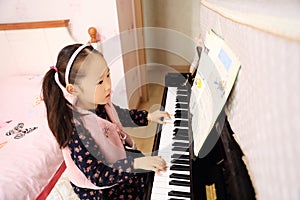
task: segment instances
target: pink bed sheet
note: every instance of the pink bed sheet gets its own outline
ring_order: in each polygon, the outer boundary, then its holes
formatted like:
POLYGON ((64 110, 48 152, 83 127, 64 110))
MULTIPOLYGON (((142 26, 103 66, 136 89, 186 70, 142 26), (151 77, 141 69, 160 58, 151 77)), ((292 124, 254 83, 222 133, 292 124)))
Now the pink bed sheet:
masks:
POLYGON ((54 137, 48 127, 45 112, 44 104, 40 100, 40 98, 42 76, 19 76, 17 77, 11 77, 0 81, 0 90, 2 95, 0 106, 0 199, 35 199, 46 186, 59 168, 63 161, 63 157, 54 137), (16 126, 20 132, 13 130, 16 126))

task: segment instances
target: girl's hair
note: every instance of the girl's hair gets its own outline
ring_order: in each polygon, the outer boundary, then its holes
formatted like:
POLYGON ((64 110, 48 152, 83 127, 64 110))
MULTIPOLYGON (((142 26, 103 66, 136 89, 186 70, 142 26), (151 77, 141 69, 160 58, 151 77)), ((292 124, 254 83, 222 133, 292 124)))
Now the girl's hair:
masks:
MULTIPOLYGON (((48 124, 50 129, 54 135, 60 147, 61 148, 66 147, 71 139, 74 126, 73 114, 72 105, 65 97, 63 92, 55 80, 55 73, 58 73, 58 79, 62 86, 66 87, 65 75, 66 67, 71 56, 82 44, 73 44, 65 47, 60 51, 58 55, 56 64, 57 72, 53 69, 51 69, 45 74, 42 85, 42 89, 43 99, 45 103, 47 112, 47 116, 48 124)), ((88 46, 81 50, 73 62, 69 75, 69 83, 73 84, 78 81, 78 77, 80 80, 79 70, 81 64, 84 60, 90 53, 94 52, 92 46, 88 46)))

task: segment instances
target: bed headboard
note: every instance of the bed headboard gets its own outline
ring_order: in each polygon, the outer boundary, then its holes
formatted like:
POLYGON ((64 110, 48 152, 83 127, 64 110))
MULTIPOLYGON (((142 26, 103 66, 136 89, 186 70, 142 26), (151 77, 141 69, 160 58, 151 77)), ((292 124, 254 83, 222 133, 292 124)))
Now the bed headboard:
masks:
POLYGON ((1 65, 0 72, 1 76, 13 75, 42 74, 51 66, 55 64, 58 52, 65 46, 76 42, 71 35, 68 28, 69 26, 69 20, 57 20, 53 21, 26 22, 18 23, 0 24, 0 39, 1 49, 0 56, 2 64, 1 65))

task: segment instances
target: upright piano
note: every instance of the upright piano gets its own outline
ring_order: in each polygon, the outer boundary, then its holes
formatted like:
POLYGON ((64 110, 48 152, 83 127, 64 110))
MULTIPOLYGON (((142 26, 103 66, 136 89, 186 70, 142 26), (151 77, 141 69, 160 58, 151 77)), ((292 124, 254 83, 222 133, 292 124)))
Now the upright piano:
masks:
POLYGON ((150 200, 182 200, 191 199, 195 200, 214 199, 227 199, 250 200, 255 199, 255 193, 249 175, 242 159, 243 153, 234 139, 232 135, 233 133, 228 122, 224 111, 221 112, 212 129, 201 148, 198 155, 194 155, 193 146, 193 134, 191 130, 191 119, 189 108, 189 102, 191 91, 192 80, 193 76, 188 73, 168 73, 165 79, 165 86, 162 101, 162 108, 170 113, 174 113, 174 123, 158 125, 153 147, 153 155, 160 155, 166 160, 168 167, 167 172, 159 174, 150 173, 148 179, 148 185, 145 192, 145 199, 150 200))

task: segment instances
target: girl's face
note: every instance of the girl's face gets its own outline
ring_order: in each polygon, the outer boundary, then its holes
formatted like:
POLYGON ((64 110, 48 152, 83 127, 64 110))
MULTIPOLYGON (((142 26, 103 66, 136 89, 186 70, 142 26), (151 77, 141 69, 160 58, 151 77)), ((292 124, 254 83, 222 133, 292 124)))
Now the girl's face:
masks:
POLYGON ((109 101, 111 93, 111 86, 110 71, 108 67, 106 62, 102 56, 95 54, 90 55, 83 63, 81 67, 82 72, 84 75, 79 81, 77 90, 80 91, 77 93, 78 101, 78 106, 79 106, 85 109, 95 109, 98 104, 105 104, 109 101))

